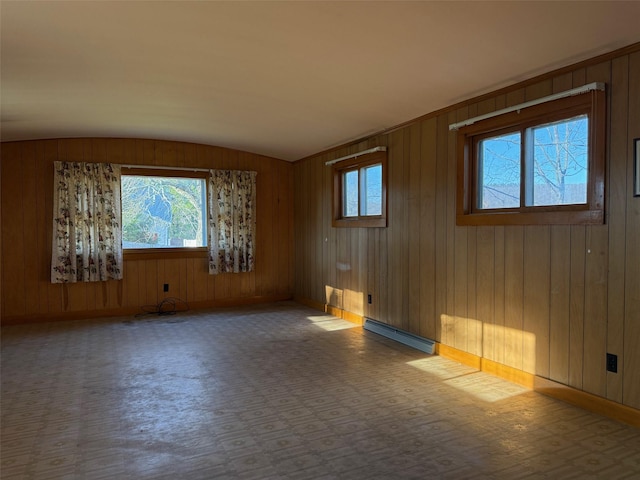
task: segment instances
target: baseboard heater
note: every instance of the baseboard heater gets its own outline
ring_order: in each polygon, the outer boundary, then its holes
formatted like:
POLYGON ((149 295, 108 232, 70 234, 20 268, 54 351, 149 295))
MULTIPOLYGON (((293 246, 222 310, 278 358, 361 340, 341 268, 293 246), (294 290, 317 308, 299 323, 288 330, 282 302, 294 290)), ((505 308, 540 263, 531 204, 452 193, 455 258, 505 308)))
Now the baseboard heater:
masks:
POLYGON ((374 333, 378 334, 411 347, 429 354, 433 354, 435 349, 435 341, 415 335, 380 322, 366 318, 363 328, 374 333))

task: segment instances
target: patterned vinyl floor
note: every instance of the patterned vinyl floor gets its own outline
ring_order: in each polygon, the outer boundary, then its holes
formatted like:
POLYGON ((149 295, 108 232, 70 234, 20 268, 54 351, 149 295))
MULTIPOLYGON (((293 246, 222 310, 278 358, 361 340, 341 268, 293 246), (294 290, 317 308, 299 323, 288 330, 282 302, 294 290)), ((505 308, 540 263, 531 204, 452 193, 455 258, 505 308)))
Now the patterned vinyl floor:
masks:
POLYGON ((34 479, 437 479, 600 478, 605 479, 640 478, 640 431, 530 391, 446 359, 430 356, 370 333, 357 326, 291 302, 277 304, 181 314, 175 316, 103 319, 7 327, 2 334, 2 425, 0 475, 3 480, 34 479))

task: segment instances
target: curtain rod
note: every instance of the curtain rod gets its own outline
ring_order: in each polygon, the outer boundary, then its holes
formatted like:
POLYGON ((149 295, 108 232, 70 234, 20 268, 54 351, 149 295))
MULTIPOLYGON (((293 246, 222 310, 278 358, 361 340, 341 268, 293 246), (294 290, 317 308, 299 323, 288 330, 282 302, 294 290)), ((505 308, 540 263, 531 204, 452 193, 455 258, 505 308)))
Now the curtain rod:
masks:
POLYGON ((208 172, 212 169, 195 168, 183 167, 157 166, 151 165, 139 165, 121 164, 120 166, 124 168, 131 168, 135 169, 137 168, 159 170, 170 170, 181 171, 202 172, 208 172))
POLYGON ((370 153, 381 151, 386 151, 388 147, 384 146, 378 146, 367 150, 353 154, 345 156, 329 161, 325 162, 325 165, 332 165, 338 162, 349 159, 364 155, 370 153))
POLYGON ((605 90, 605 84, 601 82, 595 82, 569 90, 530 101, 526 102, 483 115, 477 116, 467 120, 449 125, 449 131, 455 131, 462 127, 474 124, 476 122, 522 109, 532 106, 566 97, 573 96, 588 92, 594 90, 605 90))

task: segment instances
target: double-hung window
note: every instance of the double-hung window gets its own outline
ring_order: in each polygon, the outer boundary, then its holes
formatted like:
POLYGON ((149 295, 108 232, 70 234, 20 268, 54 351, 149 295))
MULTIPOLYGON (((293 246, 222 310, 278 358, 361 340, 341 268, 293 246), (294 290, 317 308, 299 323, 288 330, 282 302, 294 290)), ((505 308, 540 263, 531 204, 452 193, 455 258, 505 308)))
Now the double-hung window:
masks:
POLYGON ((386 201, 386 152, 382 151, 364 155, 356 158, 342 161, 333 165, 333 227, 386 227, 387 206, 386 201))
POLYGON ((460 129, 458 133, 458 164, 457 225, 544 224, 583 224, 604 223, 604 179, 606 114, 604 90, 596 90, 550 101, 486 119, 460 129))

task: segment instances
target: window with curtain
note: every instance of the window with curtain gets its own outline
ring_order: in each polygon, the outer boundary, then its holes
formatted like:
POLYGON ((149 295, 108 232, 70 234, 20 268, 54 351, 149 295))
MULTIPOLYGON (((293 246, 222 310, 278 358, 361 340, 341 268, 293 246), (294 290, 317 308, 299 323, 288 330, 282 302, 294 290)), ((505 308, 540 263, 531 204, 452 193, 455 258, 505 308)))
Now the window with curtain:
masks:
POLYGON ((253 271, 254 265, 256 184, 257 172, 245 171, 210 170, 208 199, 209 259, 209 274, 248 272, 253 271))
POLYGON ((195 249, 202 248, 204 252, 207 241, 207 172, 168 171, 139 168, 123 168, 121 181, 122 211, 122 237, 125 254, 130 250, 195 249))
POLYGON ((103 281, 111 279, 122 279, 121 201, 120 196, 120 166, 106 163, 88 163, 54 162, 54 200, 51 279, 52 283, 103 281))

